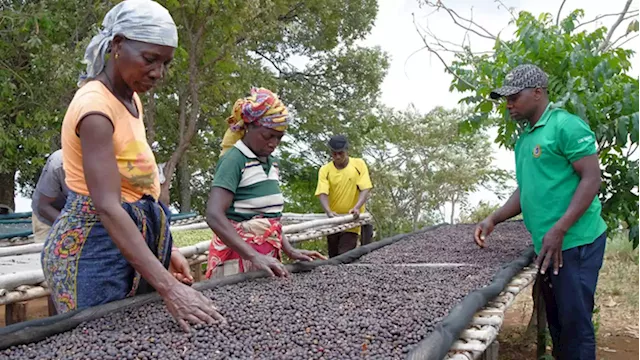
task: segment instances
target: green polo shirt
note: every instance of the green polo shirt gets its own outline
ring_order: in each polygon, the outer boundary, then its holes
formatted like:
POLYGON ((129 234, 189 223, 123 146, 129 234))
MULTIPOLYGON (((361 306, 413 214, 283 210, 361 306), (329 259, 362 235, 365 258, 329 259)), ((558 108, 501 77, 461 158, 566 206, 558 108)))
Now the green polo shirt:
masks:
MULTIPOLYGON (((519 137, 515 145, 517 185, 520 190, 520 203, 525 225, 531 234, 536 253, 540 252, 544 235, 565 213, 580 182, 580 175, 572 168, 572 163, 584 157, 597 153, 594 133, 582 119, 560 108, 553 108, 550 104, 534 127, 527 126, 519 137)), ((580 219, 567 231, 563 243, 563 251, 575 247, 591 243, 608 228, 601 216, 601 204, 597 195, 580 219)))
POLYGON ((279 165, 271 155, 264 161, 262 161, 240 140, 220 158, 216 168, 212 186, 226 189, 234 194, 232 205, 225 211, 228 219, 238 222, 246 221, 259 216, 267 218, 281 218, 284 205, 284 199, 279 187, 279 165))

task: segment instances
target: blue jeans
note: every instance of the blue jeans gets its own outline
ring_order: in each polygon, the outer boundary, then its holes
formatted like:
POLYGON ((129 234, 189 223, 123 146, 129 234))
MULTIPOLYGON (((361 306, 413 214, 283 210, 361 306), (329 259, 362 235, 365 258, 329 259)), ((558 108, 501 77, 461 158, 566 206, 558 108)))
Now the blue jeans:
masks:
POLYGON ((592 321, 592 314, 594 307, 594 298, 599 272, 602 265, 607 236, 605 232, 596 239, 593 243, 565 250, 562 254, 563 266, 559 271, 558 275, 554 275, 551 267, 542 277, 543 283, 541 288, 545 303, 549 329, 553 343, 553 357, 558 360, 596 360, 596 345, 594 329, 592 321))

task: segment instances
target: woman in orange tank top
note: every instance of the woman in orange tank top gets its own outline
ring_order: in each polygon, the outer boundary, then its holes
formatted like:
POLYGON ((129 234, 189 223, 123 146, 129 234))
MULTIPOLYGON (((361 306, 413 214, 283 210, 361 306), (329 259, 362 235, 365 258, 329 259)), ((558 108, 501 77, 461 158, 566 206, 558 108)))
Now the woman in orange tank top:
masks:
POLYGON ((177 29, 168 11, 152 0, 128 0, 118 3, 104 18, 102 31, 93 38, 86 51, 87 74, 81 78, 80 87, 69 106, 62 125, 63 166, 70 191, 65 207, 53 225, 45 243, 41 261, 46 280, 52 291, 52 300, 60 313, 106 303, 130 296, 155 290, 161 295, 169 311, 185 331, 189 331, 189 323, 212 323, 222 319, 210 299, 183 283, 192 281, 186 260, 178 251, 173 251, 168 208, 159 202, 160 186, 156 160, 146 139, 141 103, 137 93, 148 91, 162 78, 177 46, 177 29))

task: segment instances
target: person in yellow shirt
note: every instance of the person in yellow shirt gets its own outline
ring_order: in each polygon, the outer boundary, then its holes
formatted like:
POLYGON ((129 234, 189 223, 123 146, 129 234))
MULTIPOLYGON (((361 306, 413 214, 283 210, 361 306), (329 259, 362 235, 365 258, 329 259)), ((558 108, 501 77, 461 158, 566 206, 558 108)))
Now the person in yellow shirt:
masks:
MULTIPOLYGON (((342 135, 334 135, 328 143, 332 156, 332 161, 322 166, 319 171, 317 187, 315 193, 328 217, 350 214, 359 214, 365 212, 365 204, 373 187, 369 175, 368 169, 364 159, 349 157, 348 153, 349 145, 347 138, 342 135)), ((356 248, 361 229, 359 226, 337 234, 329 235, 327 239, 328 243, 328 254, 330 258, 356 248)), ((363 233, 362 244, 368 243, 371 239, 372 229, 368 226, 363 226, 363 233)))

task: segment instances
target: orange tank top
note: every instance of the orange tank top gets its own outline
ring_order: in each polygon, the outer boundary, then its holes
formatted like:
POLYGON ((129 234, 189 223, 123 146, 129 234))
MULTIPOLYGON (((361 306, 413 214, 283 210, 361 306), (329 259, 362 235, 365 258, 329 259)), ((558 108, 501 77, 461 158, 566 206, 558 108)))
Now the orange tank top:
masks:
POLYGON ((151 195, 157 200, 160 194, 159 174, 154 155, 146 139, 146 133, 143 121, 142 105, 137 93, 133 95, 139 114, 138 118, 134 117, 120 101, 99 80, 94 80, 87 83, 77 91, 66 112, 62 126, 61 138, 63 154, 63 163, 66 185, 73 191, 83 195, 89 195, 83 169, 83 157, 80 137, 77 131, 80 120, 92 113, 100 113, 107 117, 112 123, 114 128, 113 141, 114 150, 118 167, 121 177, 121 195, 125 202, 134 202, 141 199, 143 195, 151 195))

